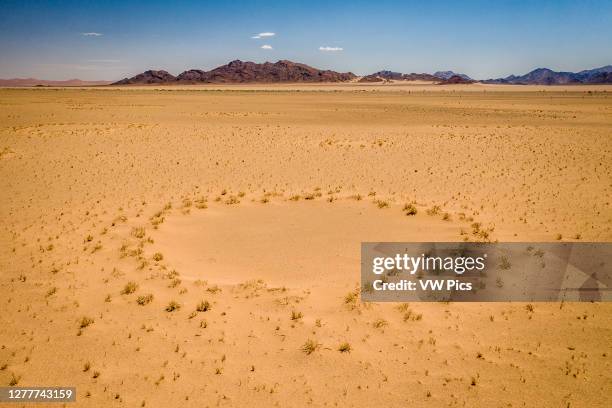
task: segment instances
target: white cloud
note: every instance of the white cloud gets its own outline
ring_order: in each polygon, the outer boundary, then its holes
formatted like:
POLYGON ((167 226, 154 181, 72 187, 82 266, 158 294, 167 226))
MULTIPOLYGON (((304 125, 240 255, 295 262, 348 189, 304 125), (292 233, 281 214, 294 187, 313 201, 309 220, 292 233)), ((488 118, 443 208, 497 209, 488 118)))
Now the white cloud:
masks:
POLYGON ((262 45, 261 48, 267 50, 271 50, 274 48, 270 45, 262 45))
POLYGON ((319 48, 320 51, 328 52, 332 52, 343 51, 343 48, 339 47, 321 46, 319 48))
POLYGON ((91 36, 98 37, 103 35, 102 33, 94 32, 84 32, 80 34, 84 36, 91 36))
POLYGON ((251 37, 253 39, 259 39, 263 38, 272 37, 276 35, 275 33, 271 32, 264 32, 260 33, 251 37))

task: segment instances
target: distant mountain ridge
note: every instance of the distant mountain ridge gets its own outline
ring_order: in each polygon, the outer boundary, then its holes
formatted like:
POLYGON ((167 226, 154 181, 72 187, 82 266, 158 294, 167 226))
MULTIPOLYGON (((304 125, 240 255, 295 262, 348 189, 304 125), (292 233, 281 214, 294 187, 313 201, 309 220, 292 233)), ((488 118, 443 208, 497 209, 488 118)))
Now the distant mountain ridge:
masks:
POLYGON ((416 80, 424 81, 439 82, 441 79, 430 74, 424 73, 418 74, 416 73, 406 74, 387 70, 383 70, 363 77, 358 82, 381 82, 394 80, 395 81, 418 81, 416 80))
POLYGON ((147 71, 141 74, 115 82, 113 85, 167 83, 195 84, 200 83, 252 83, 256 82, 265 83, 288 82, 338 82, 349 81, 357 77, 351 72, 341 73, 334 71, 317 69, 307 65, 286 60, 281 60, 275 63, 266 62, 262 63, 246 62, 239 60, 234 60, 225 65, 221 66, 209 71, 194 69, 185 71, 175 77, 165 71, 147 71))
POLYGON ((460 73, 456 73, 452 71, 448 70, 450 71, 438 71, 433 74, 433 76, 444 80, 448 80, 455 76, 457 76, 463 79, 468 81, 472 81, 473 79, 468 76, 468 75, 460 73))
POLYGON ((33 78, 0 79, 0 87, 39 86, 94 86, 107 85, 172 84, 225 83, 293 83, 309 82, 313 83, 334 82, 345 82, 378 83, 394 81, 424 81, 442 85, 449 84, 468 84, 478 82, 488 84, 536 85, 608 84, 612 84, 612 65, 576 72, 553 71, 547 68, 538 68, 524 75, 511 75, 504 78, 481 80, 474 80, 465 74, 448 71, 438 71, 433 74, 423 73, 412 73, 408 74, 387 70, 383 70, 360 77, 350 72, 339 72, 314 68, 308 65, 285 60, 274 62, 257 63, 239 60, 235 60, 208 71, 196 69, 187 70, 176 76, 164 70, 148 70, 135 76, 117 81, 91 81, 75 79, 67 80, 44 80, 33 78))
POLYGON ((612 84, 612 65, 608 65, 603 67, 588 70, 584 70, 576 73, 568 72, 559 72, 551 70, 547 68, 538 68, 524 75, 520 76, 511 75, 504 78, 483 80, 482 83, 495 84, 537 85, 552 85, 575 84, 612 84))
POLYGON ((107 85, 112 83, 112 81, 90 81, 77 79, 63 80, 44 80, 33 78, 13 78, 11 79, 0 79, 0 86, 7 87, 20 87, 43 86, 90 86, 107 85))

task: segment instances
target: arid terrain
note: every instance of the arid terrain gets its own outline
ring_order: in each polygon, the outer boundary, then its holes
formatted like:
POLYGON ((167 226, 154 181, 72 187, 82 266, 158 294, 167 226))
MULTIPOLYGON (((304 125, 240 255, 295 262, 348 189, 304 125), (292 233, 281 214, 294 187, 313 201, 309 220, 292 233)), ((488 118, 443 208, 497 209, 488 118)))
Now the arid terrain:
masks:
POLYGON ((334 85, 167 86, 13 89, 0 89, 0 386, 76 386, 77 402, 65 406, 102 407, 310 406, 319 407, 603 407, 608 406, 612 385, 612 306, 608 303, 448 303, 362 304, 358 297, 361 241, 612 241, 612 86, 411 85, 348 84, 334 85), (406 215, 405 204, 416 207, 416 215, 406 215))

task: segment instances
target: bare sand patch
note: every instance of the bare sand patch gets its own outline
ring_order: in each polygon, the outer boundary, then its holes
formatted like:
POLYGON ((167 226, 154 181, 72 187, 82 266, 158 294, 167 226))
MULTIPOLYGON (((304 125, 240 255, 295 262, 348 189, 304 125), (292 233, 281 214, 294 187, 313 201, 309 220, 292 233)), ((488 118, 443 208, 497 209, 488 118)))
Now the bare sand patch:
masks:
POLYGON ((308 288, 320 292, 352 290, 359 281, 360 243, 371 241, 456 241, 460 235, 460 225, 422 215, 404 216, 399 205, 382 210, 368 200, 360 202, 344 199, 330 204, 322 200, 316 201, 253 203, 235 206, 220 205, 182 217, 173 217, 166 221, 161 229, 152 234, 154 245, 184 276, 193 280, 206 279, 228 284, 235 284, 246 280, 261 279, 273 285, 291 288, 308 288))

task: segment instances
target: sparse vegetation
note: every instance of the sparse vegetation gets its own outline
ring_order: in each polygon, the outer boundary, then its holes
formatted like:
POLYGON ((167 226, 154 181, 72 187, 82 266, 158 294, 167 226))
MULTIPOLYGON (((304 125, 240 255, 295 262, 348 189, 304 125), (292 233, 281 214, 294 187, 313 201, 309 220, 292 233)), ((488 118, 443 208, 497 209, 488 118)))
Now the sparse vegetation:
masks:
POLYGON ((177 302, 173 300, 169 302, 165 309, 167 312, 171 312, 179 310, 181 307, 181 305, 177 302))
POLYGON ((302 345, 301 349, 305 354, 309 355, 311 354, 318 349, 320 345, 315 340, 309 339, 302 345))
POLYGON ((82 329, 87 327, 94 323, 94 319, 85 316, 81 318, 79 322, 79 328, 81 328, 82 329))
POLYGON ((152 301, 154 297, 153 294, 145 294, 147 295, 142 295, 138 296, 137 300, 137 304, 143 306, 148 304, 152 301))
POLYGON ((417 208, 413 205, 414 204, 408 203, 404 205, 403 209, 402 209, 405 214, 405 215, 410 216, 416 215, 418 211, 417 212, 417 208))
POLYGON ((136 227, 132 229, 131 234, 131 235, 135 237, 135 238, 142 239, 146 236, 146 231, 144 227, 136 227))
POLYGON ((8 385, 12 387, 18 385, 21 379, 21 376, 17 376, 16 374, 12 373, 11 374, 11 378, 9 381, 8 385))
POLYGON ((438 215, 440 213, 441 209, 441 207, 437 205, 435 205, 430 208, 426 210, 427 215, 432 216, 438 215))
POLYGON ((380 328, 384 327, 388 325, 388 323, 385 319, 379 318, 374 321, 372 325, 373 325, 374 328, 380 328))
POLYGON ((381 200, 377 200, 374 202, 380 210, 381 209, 387 208, 389 207, 389 203, 387 201, 381 200))
POLYGON ((136 283, 137 282, 129 281, 124 287, 121 291, 121 294, 128 295, 133 293, 137 290, 138 286, 136 283))
POLYGON ((339 345, 338 350, 339 351, 342 353, 346 353, 351 351, 351 346, 348 342, 344 342, 339 345))
POLYGON ((196 310, 198 312, 204 312, 209 311, 212 307, 212 305, 206 300, 207 301, 202 301, 197 305, 196 310))

